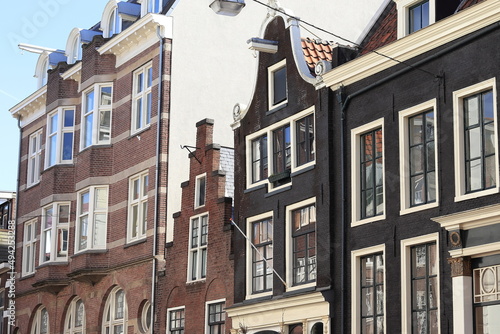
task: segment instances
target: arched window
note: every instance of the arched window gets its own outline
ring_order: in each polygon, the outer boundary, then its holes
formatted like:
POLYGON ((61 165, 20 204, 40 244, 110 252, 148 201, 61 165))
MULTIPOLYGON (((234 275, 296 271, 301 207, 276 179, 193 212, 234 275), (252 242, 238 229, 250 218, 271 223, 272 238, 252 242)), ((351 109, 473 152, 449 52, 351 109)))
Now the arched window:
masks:
POLYGON ((85 327, 85 310, 84 305, 82 300, 76 297, 71 303, 67 311, 64 328, 64 334, 80 334, 85 333, 86 328, 85 327))
POLYGON ((103 12, 103 15, 101 21, 101 26, 103 30, 103 36, 106 38, 112 37, 115 34, 119 32, 119 28, 117 17, 117 12, 118 6, 116 0, 110 0, 107 4, 103 12))
POLYGON ((46 334, 50 333, 49 322, 49 318, 48 313, 45 307, 40 307, 36 312, 35 317, 34 317, 31 330, 31 334, 46 334))
POLYGON ((323 334, 323 324, 324 323, 318 322, 313 325, 311 330, 311 334, 323 334))
POLYGON ((45 51, 46 52, 41 53, 38 60, 35 71, 35 76, 38 80, 38 88, 40 88, 46 85, 47 83, 48 74, 47 72, 49 69, 49 52, 45 51))
POLYGON ((125 295, 124 291, 117 287, 112 290, 109 296, 105 307, 104 318, 102 332, 108 334, 121 334, 125 332, 127 315, 127 311, 125 295))
POLYGON ((74 64, 76 61, 81 60, 81 50, 82 52, 81 44, 80 29, 76 28, 74 28, 71 32, 68 38, 66 46, 66 52, 67 60, 68 64, 74 64))
POLYGON ((152 313, 151 304, 149 301, 146 301, 142 303, 142 307, 140 309, 140 328, 142 333, 150 333, 150 331, 152 316, 151 311, 152 313))

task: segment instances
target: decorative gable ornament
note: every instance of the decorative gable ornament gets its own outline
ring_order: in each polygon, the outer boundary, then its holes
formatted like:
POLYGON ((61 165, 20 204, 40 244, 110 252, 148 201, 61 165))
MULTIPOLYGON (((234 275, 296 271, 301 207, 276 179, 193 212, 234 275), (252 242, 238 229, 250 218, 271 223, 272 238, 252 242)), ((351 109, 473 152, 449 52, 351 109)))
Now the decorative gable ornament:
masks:
POLYGON ((269 40, 258 38, 252 38, 247 41, 247 44, 251 45, 249 47, 251 50, 274 54, 278 51, 278 42, 276 41, 269 40))

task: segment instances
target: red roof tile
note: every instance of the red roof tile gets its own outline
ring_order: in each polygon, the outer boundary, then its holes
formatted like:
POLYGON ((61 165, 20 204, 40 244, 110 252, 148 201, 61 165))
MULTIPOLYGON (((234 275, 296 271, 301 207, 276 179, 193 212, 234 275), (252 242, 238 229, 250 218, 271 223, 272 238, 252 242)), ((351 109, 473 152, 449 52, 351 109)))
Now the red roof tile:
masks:
POLYGON ((362 46, 361 54, 365 54, 370 52, 380 47, 390 43, 397 40, 397 12, 395 3, 391 2, 385 12, 386 16, 382 15, 374 26, 372 30, 372 34, 365 41, 362 46))
POLYGON ((321 40, 314 40, 307 38, 303 38, 301 42, 304 56, 306 62, 312 73, 314 73, 314 68, 316 63, 320 60, 332 61, 332 51, 335 43, 321 40))
MULTIPOLYGON (((397 12, 395 3, 391 1, 370 32, 362 43, 360 55, 365 54, 397 40, 397 12)), ((463 0, 456 10, 456 12, 460 11, 485 0, 463 0)))

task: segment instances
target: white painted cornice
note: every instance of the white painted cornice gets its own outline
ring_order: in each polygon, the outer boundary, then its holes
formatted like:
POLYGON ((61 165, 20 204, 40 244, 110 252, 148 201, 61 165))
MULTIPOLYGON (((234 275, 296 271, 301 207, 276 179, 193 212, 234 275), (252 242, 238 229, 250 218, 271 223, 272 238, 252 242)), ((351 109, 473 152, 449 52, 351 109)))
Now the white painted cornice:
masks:
POLYGON ((82 64, 83 63, 79 62, 78 63, 74 65, 69 69, 63 73, 62 72, 61 77, 64 79, 62 80, 67 80, 69 79, 77 81, 79 84, 81 79, 81 74, 82 64))
POLYGON ((329 304, 320 292, 314 292, 292 297, 275 300, 263 301, 259 303, 233 307, 226 309, 229 317, 236 319, 247 325, 254 327, 260 327, 264 325, 275 325, 281 322, 285 322, 300 321, 304 319, 321 317, 325 316, 329 316, 329 304))
POLYGON ((448 231, 461 229, 462 230, 466 230, 500 223, 500 204, 496 204, 494 205, 480 208, 437 217, 431 219, 439 224, 448 231))
POLYGON ((173 38, 172 18, 164 15, 149 13, 141 18, 129 27, 119 34, 115 36, 97 50, 101 54, 112 54, 116 55, 116 66, 119 66, 145 50, 159 41, 157 34, 157 27, 160 26, 164 38, 173 38))
MULTIPOLYGON (((406 61, 424 53, 432 50, 478 30, 500 21, 500 0, 486 0, 480 3, 418 31, 376 50, 377 52, 400 61, 406 61)), ((371 52, 336 68, 323 75, 323 80, 327 86, 336 91, 341 85, 349 85, 363 79, 399 64, 399 63, 386 57, 371 52)))
POLYGON ((45 85, 16 105, 9 110, 12 116, 17 119, 19 116, 21 119, 21 124, 24 125, 28 124, 34 119, 34 115, 36 115, 41 111, 45 111, 47 91, 47 86, 45 85))

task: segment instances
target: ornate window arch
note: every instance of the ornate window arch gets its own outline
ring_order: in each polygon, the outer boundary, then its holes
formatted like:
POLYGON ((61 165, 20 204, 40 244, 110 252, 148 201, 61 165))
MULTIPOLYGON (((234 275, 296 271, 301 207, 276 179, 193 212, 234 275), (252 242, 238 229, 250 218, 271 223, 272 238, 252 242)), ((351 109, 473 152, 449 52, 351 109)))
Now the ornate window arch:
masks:
POLYGON ((66 52, 67 60, 68 64, 74 64, 76 61, 81 60, 82 51, 81 46, 81 37, 80 33, 81 29, 77 28, 74 28, 70 33, 68 38, 67 41, 66 48, 66 52))
POLYGON ((106 38, 112 37, 112 36, 120 31, 119 22, 117 12, 118 6, 118 2, 115 0, 110 0, 105 7, 102 17, 101 22, 101 28, 103 31, 103 36, 106 38))
POLYGON ((127 305, 124 290, 116 286, 110 293, 106 302, 102 328, 102 333, 124 333, 126 329, 127 315, 127 305))
POLYGON ((46 85, 47 83, 48 74, 47 72, 49 69, 49 54, 51 54, 47 51, 43 51, 40 55, 38 60, 37 63, 35 71, 35 76, 38 80, 38 88, 40 88, 46 85))
POLYGON ((37 310, 33 320, 30 333, 33 334, 49 334, 50 332, 49 320, 49 316, 47 311, 45 307, 41 306, 37 310))
POLYGON ((67 312, 65 320, 64 329, 64 334, 80 334, 85 333, 86 329, 85 312, 85 308, 83 302, 80 298, 76 297, 72 300, 67 312))

